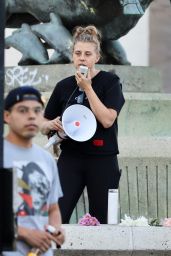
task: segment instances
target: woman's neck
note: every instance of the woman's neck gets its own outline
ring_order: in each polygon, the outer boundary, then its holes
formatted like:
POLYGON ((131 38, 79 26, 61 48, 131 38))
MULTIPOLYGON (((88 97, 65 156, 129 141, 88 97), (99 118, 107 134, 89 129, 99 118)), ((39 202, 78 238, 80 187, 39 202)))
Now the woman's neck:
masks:
POLYGON ((94 68, 91 70, 90 69, 91 78, 95 77, 95 76, 101 71, 94 68))

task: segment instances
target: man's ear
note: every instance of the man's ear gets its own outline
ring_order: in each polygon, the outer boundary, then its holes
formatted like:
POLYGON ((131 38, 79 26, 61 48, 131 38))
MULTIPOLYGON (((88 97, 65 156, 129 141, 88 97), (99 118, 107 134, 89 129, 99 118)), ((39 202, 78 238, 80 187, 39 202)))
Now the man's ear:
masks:
POLYGON ((9 122, 9 120, 10 112, 5 110, 4 113, 4 122, 8 124, 9 122))

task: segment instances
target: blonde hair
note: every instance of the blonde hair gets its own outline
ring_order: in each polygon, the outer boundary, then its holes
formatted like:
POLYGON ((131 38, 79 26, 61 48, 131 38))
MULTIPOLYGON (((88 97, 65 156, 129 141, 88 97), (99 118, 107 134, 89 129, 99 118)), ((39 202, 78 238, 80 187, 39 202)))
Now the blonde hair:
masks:
POLYGON ((101 49, 100 45, 101 43, 101 34, 95 26, 91 25, 84 27, 80 26, 76 27, 73 32, 73 50, 75 45, 78 42, 87 42, 94 43, 96 45, 96 49, 97 53, 100 53, 101 49))

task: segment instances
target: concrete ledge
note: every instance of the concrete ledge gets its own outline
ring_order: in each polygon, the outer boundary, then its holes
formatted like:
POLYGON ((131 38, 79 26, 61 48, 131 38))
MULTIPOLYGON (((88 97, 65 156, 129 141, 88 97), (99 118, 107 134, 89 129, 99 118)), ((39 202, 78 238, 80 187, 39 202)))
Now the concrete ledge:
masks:
POLYGON ((58 250, 55 255, 147 255, 159 255, 163 256, 166 255, 170 255, 171 251, 171 229, 164 227, 127 227, 112 225, 88 226, 70 225, 62 225, 66 231, 66 241, 62 248, 62 250, 58 250))
MULTIPOLYGON (((7 91, 11 88, 25 84, 31 84, 43 91, 51 91, 59 80, 61 80, 66 77, 74 74, 75 70, 72 64, 58 64, 54 65, 41 65, 23 66, 5 67, 5 91, 7 91)), ((113 71, 120 76, 123 87, 123 91, 132 92, 160 92, 162 83, 161 79, 161 75, 159 73, 155 68, 151 67, 130 66, 108 65, 97 65, 100 69, 108 71, 113 71)))
POLYGON ((125 98, 126 102, 119 116, 119 134, 123 136, 171 136, 171 119, 169 118, 171 111, 171 94, 146 93, 124 93, 125 98))
POLYGON ((146 136, 139 137, 135 135, 136 136, 119 136, 118 141, 119 145, 120 153, 118 157, 121 158, 143 158, 141 159, 147 158, 151 158, 153 162, 155 158, 166 159, 166 163, 167 162, 169 158, 171 161, 171 134, 169 138, 165 136, 161 137, 146 136))

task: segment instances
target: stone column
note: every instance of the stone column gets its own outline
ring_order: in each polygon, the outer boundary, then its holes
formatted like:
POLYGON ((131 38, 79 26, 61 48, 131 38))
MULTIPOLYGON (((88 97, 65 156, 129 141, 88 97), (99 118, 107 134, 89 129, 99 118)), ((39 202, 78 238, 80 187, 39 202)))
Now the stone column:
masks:
POLYGON ((169 0, 156 0, 150 5, 150 9, 149 26, 150 26, 149 31, 150 31, 149 36, 150 47, 149 52, 149 65, 155 67, 161 72, 162 76, 163 84, 162 89, 163 87, 163 92, 167 92, 171 93, 171 83, 170 85, 171 77, 171 4, 169 0))

